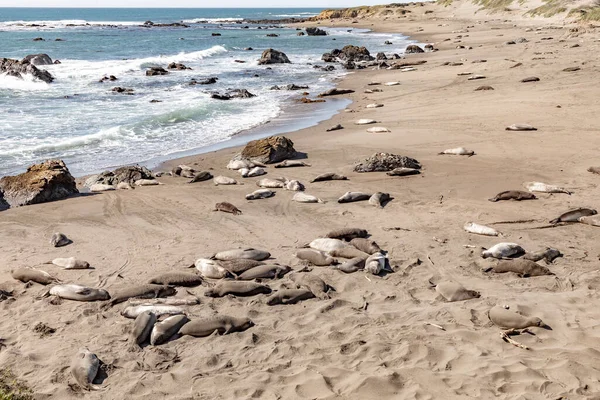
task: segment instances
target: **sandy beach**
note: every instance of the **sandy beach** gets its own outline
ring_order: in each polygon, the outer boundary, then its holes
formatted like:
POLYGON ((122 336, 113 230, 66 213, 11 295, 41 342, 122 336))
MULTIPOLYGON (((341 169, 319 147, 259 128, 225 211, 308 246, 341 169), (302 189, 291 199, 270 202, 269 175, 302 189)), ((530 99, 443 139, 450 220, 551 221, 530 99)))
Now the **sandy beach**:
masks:
MULTIPOLYGON (((242 185, 216 186, 211 181, 189 184, 186 178, 164 176, 157 179, 164 185, 86 195, 55 202, 10 209, 0 213, 0 289, 13 290, 14 300, 2 301, 0 364, 32 390, 34 399, 466 399, 593 399, 600 393, 600 311, 598 307, 600 282, 600 228, 578 223, 548 227, 548 222, 569 210, 581 207, 598 208, 598 176, 586 170, 600 165, 596 81, 600 76, 599 62, 600 46, 596 28, 550 19, 523 19, 514 15, 475 13, 477 6, 406 6, 411 13, 356 19, 324 20, 320 26, 366 27, 382 32, 401 32, 440 51, 406 55, 406 61, 426 60, 413 71, 363 69, 347 76, 337 87, 354 90, 351 105, 338 115, 311 128, 285 134, 311 167, 279 169, 266 168, 267 176, 245 179, 225 166, 242 148, 238 147, 167 162, 154 171, 169 171, 180 163, 237 179, 242 185), (187 336, 131 353, 128 338, 134 321, 120 315, 127 302, 107 310, 98 302, 55 301, 42 297, 47 288, 37 284, 26 286, 10 277, 12 268, 39 267, 64 282, 111 290, 147 280, 164 272, 185 271, 196 260, 222 250, 252 247, 269 251, 274 262, 302 269, 295 250, 332 230, 346 227, 364 228, 388 255, 392 272, 377 276, 360 271, 348 275, 332 268, 311 266, 311 271, 335 289, 328 300, 310 299, 294 305, 267 306, 265 296, 209 298, 203 294, 215 280, 197 287, 179 288, 176 298, 199 297, 200 305, 184 306, 191 320, 217 315, 251 318, 255 326, 243 332, 199 338, 187 336), (547 266, 555 275, 529 277, 481 272, 495 262, 481 258, 481 250, 502 242, 516 242, 530 253, 552 246, 564 255, 547 266), (543 320, 552 330, 537 328, 512 338, 531 349, 526 351, 501 340, 503 329, 491 323, 487 312, 497 304, 543 320), (353 165, 379 151, 416 158, 423 166, 420 176, 392 177, 382 172, 354 173, 353 165), (77 388, 69 370, 71 360, 80 347, 88 347, 105 365, 106 379, 90 392, 77 388), (256 180, 283 176, 305 183, 307 193, 325 200, 322 205, 291 202, 294 192, 278 189, 272 198, 248 201, 244 196, 258 189, 256 180), (564 187, 573 193, 536 193, 537 200, 488 202, 501 191, 522 190, 531 180, 564 187), (444 302, 428 281, 451 280, 480 293, 482 297, 456 302, 444 302), (393 199, 382 210, 364 202, 340 204, 336 200, 347 191, 389 193, 393 199), (57 257, 76 257, 89 261, 94 270, 66 270, 44 263, 57 257), (502 238, 468 234, 462 226, 470 221, 499 229, 502 238), (365 117, 392 131, 375 135, 353 122, 365 117), (47 243, 53 232, 64 232, 74 243, 55 249, 47 243), (327 171, 346 175, 349 180, 311 183, 312 178, 327 171), (244 214, 234 215, 212 211, 216 202, 234 203, 244 214), (460 147, 474 150, 474 156, 438 155, 445 150, 460 147), (537 131, 506 131, 505 127, 519 122, 537 127, 537 131), (44 335, 35 328, 40 322, 55 331, 44 335), (325 132, 338 123, 345 129, 325 132), (495 90, 474 90, 486 84, 495 90), (520 82, 535 75, 537 82, 520 82), (376 102, 384 107, 366 108, 376 102)), ((274 291, 291 282, 286 277, 266 282, 274 291)))

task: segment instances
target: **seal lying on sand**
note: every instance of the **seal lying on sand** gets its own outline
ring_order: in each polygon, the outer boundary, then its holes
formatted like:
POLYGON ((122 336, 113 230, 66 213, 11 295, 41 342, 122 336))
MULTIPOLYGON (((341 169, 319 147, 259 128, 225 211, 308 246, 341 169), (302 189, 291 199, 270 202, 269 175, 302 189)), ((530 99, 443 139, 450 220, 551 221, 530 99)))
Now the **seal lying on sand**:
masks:
POLYGON ((532 200, 537 198, 533 193, 521 191, 513 190, 505 191, 498 194, 493 198, 490 198, 489 201, 494 202, 505 200, 514 200, 518 201, 525 200, 532 200))
POLYGON ((505 128, 505 130, 510 131, 537 131, 537 128, 533 127, 532 125, 519 123, 517 124, 513 124, 505 128))
POLYGON ((74 258, 73 256, 69 258, 57 258, 45 264, 52 264, 61 267, 65 269, 86 269, 90 268, 90 264, 88 262, 74 258))
POLYGON ((463 286, 456 282, 450 281, 443 281, 434 286, 437 293, 447 301, 451 302, 467 300, 480 297, 480 293, 476 291, 472 290, 466 290, 463 286))
POLYGON ((588 167, 588 172, 590 172, 596 174, 600 174, 600 167, 590 167, 589 169, 588 167))
POLYGON ((74 284, 65 284, 63 285, 57 285, 52 287, 46 294, 57 296, 57 297, 70 300, 87 302, 90 301, 110 300, 110 295, 105 289, 96 289, 74 284))
POLYGON ((148 283, 153 284, 164 285, 179 286, 190 287, 202 285, 203 281, 202 275, 180 272, 171 272, 163 274, 151 279, 148 283))
POLYGON ((515 243, 507 243, 503 242, 495 245, 489 249, 482 252, 482 257, 485 258, 493 257, 498 259, 512 257, 521 255, 527 252, 519 245, 515 243))
POLYGON ((140 298, 145 299, 158 298, 172 296, 176 294, 176 289, 166 285, 144 284, 134 284, 134 285, 118 290, 111 296, 111 300, 107 305, 112 306, 124 302, 132 298, 140 298))
POLYGON ((329 266, 337 263, 335 259, 320 251, 311 249, 301 249, 296 252, 295 256, 301 260, 310 262, 312 265, 319 266, 329 266))
POLYGON ((377 192, 376 191, 369 199, 369 204, 370 204, 378 208, 384 208, 384 205, 390 201, 391 197, 389 193, 377 192))
POLYGON ((234 170, 239 170, 243 168, 247 168, 250 169, 258 166, 259 167, 265 167, 265 165, 260 163, 247 160, 232 160, 227 164, 227 169, 234 170))
POLYGON ((364 270, 374 275, 377 275, 383 271, 386 267, 387 257, 380 252, 376 252, 369 256, 365 261, 365 265, 364 270))
POLYGON ((578 220, 579 222, 593 226, 600 226, 600 217, 596 216, 583 216, 585 217, 580 217, 578 220))
POLYGON ((157 320, 156 315, 151 312, 147 311, 138 315, 136 319, 132 330, 130 336, 131 340, 135 345, 140 346, 147 341, 154 326, 157 320))
POLYGON ((151 345, 159 345, 165 343, 174 335, 179 332, 180 328, 186 324, 189 320, 186 315, 173 315, 160 322, 156 323, 153 328, 151 333, 150 340, 151 345))
POLYGON ((317 196, 310 195, 302 192, 298 192, 296 193, 295 193, 292 199, 293 201, 301 203, 325 203, 322 199, 315 197, 317 196))
POLYGON ((203 171, 196 173, 192 179, 188 182, 189 184, 194 183, 201 182, 209 180, 213 178, 213 176, 210 172, 206 171, 203 171))
POLYGON ((296 192, 305 190, 305 185, 300 182, 301 181, 295 180, 289 180, 285 182, 284 188, 289 191, 296 191, 296 192))
POLYGON ((482 225, 472 222, 467 222, 463 227, 465 231, 476 234, 488 236, 499 236, 501 232, 499 232, 493 228, 482 225))
POLYGON ((100 388, 92 384, 97 374, 100 367, 100 361, 97 356, 85 348, 81 348, 73 359, 70 367, 71 373, 79 386, 86 390, 97 390, 100 388))
POLYGON ((53 283, 58 282, 57 278, 53 277, 48 273, 44 271, 30 268, 18 268, 11 271, 11 276, 15 279, 20 281, 24 283, 34 282, 39 284, 46 285, 53 283))
POLYGON ((372 195, 373 194, 369 194, 360 192, 346 192, 345 194, 338 199, 338 203, 346 203, 369 200, 372 195))
POLYGON ((249 281, 224 281, 219 283, 207 291, 203 294, 208 297, 222 297, 228 295, 238 296, 242 297, 253 296, 260 294, 269 294, 273 291, 269 287, 261 284, 249 281))
POLYGON ((50 244, 54 247, 60 247, 65 246, 73 242, 69 239, 68 239, 66 235, 65 235, 61 233, 57 232, 52 235, 52 236, 50 240, 50 244))
POLYGON ((199 259, 190 267, 195 267, 200 273, 204 278, 213 279, 221 279, 227 277, 231 275, 229 271, 225 268, 220 265, 217 261, 208 259, 199 259))
POLYGON ((387 172, 386 171, 386 175, 391 176, 408 176, 413 175, 420 174, 420 171, 418 169, 402 167, 399 167, 387 172))
POLYGON ((546 184, 541 182, 525 182, 524 187, 531 192, 554 193, 564 193, 570 195, 573 193, 563 188, 558 186, 546 184))
POLYGON ((266 303, 271 306, 276 305, 283 304, 281 305, 295 304, 301 301, 313 298, 316 296, 308 289, 283 289, 273 294, 267 299, 266 303))
POLYGON ((285 181, 282 179, 278 179, 264 178, 256 182, 256 185, 262 188, 284 188, 285 186, 285 181))
POLYGON ((250 259, 233 259, 235 260, 223 261, 219 261, 219 264, 231 273, 235 275, 238 275, 244 272, 257 266, 264 265, 265 263, 261 261, 258 261, 250 259))
POLYGON ((216 332, 220 335, 230 334, 236 332, 242 332, 254 326, 254 323, 248 318, 238 318, 222 315, 213 318, 198 320, 194 320, 184 325, 178 332, 182 335, 187 335, 197 337, 206 337, 211 335, 216 332))
POLYGON ((317 297, 321 299, 329 299, 330 297, 327 293, 331 287, 324 282, 321 278, 317 276, 312 274, 302 273, 293 273, 287 276, 295 283, 298 288, 304 288, 309 290, 317 297))
POLYGON ((266 172, 263 168, 259 167, 255 167, 251 169, 243 168, 239 170, 240 173, 243 178, 260 176, 266 174, 266 172))
POLYGON ((339 174, 333 173, 326 173, 319 175, 312 180, 311 179, 311 183, 326 181, 335 180, 345 180, 349 179, 345 176, 339 174))
POLYGON ((505 329, 524 329, 530 327, 540 327, 546 329, 552 329, 547 325, 538 317, 526 317, 516 312, 502 306, 496 305, 489 310, 488 315, 490 320, 496 325, 505 329))
POLYGON ((156 316, 157 318, 163 315, 176 315, 185 313, 183 309, 172 305, 155 304, 143 304, 145 305, 130 306, 124 309, 120 314, 126 318, 135 319, 141 314, 146 312, 150 312, 156 316))
POLYGON ((472 156, 476 154, 473 150, 469 150, 463 147, 459 147, 457 148, 447 149, 437 154, 442 155, 463 155, 472 156))
POLYGON ((245 196, 246 200, 254 200, 263 199, 271 197, 275 195, 275 192, 271 190, 267 189, 259 189, 261 190, 257 190, 252 193, 245 196))
POLYGON ((287 273, 291 271, 291 269, 289 266, 281 265, 273 264, 275 265, 264 265, 253 268, 243 273, 236 277, 236 279, 241 280, 268 279, 274 279, 281 278, 287 273))
POLYGON ((350 241, 350 244, 359 250, 370 255, 375 253, 383 251, 375 241, 369 239, 359 238, 355 238, 350 241))
POLYGON ((221 203, 216 203, 215 208, 213 211, 220 211, 233 214, 238 215, 242 214, 242 211, 232 204, 227 202, 219 202, 221 203))
POLYGON ((299 167, 311 167, 311 164, 309 164, 303 161, 297 160, 284 160, 284 161, 278 164, 274 165, 274 168, 280 168, 299 167))
POLYGON ((329 252, 329 255, 333 257, 339 257, 348 259, 352 259, 358 257, 360 257, 366 260, 370 255, 351 246, 340 249, 336 249, 329 252))
POLYGON ((351 246, 347 243, 339 239, 327 238, 317 238, 309 243, 308 246, 312 249, 320 251, 327 253, 337 249, 340 249, 351 246))
POLYGON ((524 278, 529 277, 549 275, 555 275, 547 268, 540 265, 533 261, 524 259, 517 259, 515 260, 502 260, 498 262, 498 264, 492 267, 485 269, 484 272, 504 273, 511 272, 515 273, 519 276, 524 278))
POLYGON ((367 229, 355 228, 342 228, 331 231, 324 236, 327 238, 331 238, 345 240, 349 241, 355 238, 366 238, 368 234, 367 229))
POLYGON ((234 179, 229 177, 223 176, 216 176, 213 180, 213 181, 216 186, 221 185, 234 185, 238 184, 237 180, 234 179))
POLYGON ((536 262, 544 259, 547 264, 551 264, 556 258, 564 256, 559 250, 552 248, 548 247, 544 249, 536 252, 534 252, 525 254, 522 258, 528 260, 536 262))
POLYGON ((229 261, 239 259, 249 259, 253 260, 260 261, 267 259, 272 255, 269 252, 262 250, 251 248, 244 249, 236 249, 219 252, 215 254, 209 258, 224 261, 229 261))
POLYGON ((557 218, 548 222, 552 224, 557 224, 561 222, 579 222, 579 219, 583 217, 596 215, 597 213, 596 209, 582 208, 577 208, 579 209, 572 210, 562 214, 557 218))
POLYGON ((333 267, 345 273, 353 273, 364 269, 366 260, 366 258, 360 257, 356 257, 346 262, 336 266, 333 267))

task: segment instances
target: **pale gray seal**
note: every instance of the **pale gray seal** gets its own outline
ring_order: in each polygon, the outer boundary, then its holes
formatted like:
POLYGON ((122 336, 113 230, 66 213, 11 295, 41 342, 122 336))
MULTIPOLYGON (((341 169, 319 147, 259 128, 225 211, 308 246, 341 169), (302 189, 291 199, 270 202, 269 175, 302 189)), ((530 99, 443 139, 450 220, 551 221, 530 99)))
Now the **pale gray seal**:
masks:
POLYGON ((561 222, 578 222, 580 217, 596 215, 597 213, 596 209, 582 208, 577 208, 579 209, 572 210, 562 214, 557 218, 548 222, 552 224, 557 224, 561 222))
POLYGON ((272 255, 269 252, 262 250, 251 248, 244 249, 236 249, 219 252, 209 258, 214 259, 221 261, 227 261, 239 259, 250 259, 260 261, 267 259, 272 255))
POLYGON ((132 298, 140 298, 145 299, 165 297, 176 295, 176 289, 166 285, 144 284, 135 284, 119 290, 111 295, 111 299, 107 306, 112 306, 126 301, 132 298))
POLYGON ((135 319, 141 314, 146 312, 150 312, 156 316, 157 318, 163 315, 172 315, 183 314, 185 313, 183 309, 172 305, 156 304, 144 304, 142 305, 130 306, 121 311, 121 315, 127 318, 135 319))
POLYGON ((289 180, 285 182, 284 188, 289 191, 296 191, 296 192, 305 190, 305 185, 300 182, 301 181, 295 180, 289 180))
POLYGON ((489 249, 482 252, 482 257, 487 258, 491 257, 499 259, 519 256, 525 254, 526 252, 521 246, 515 243, 508 243, 504 242, 495 245, 489 249))
POLYGON ((562 187, 557 186, 548 184, 541 182, 525 182, 524 187, 531 192, 552 193, 564 193, 570 195, 572 194, 572 192, 562 187))
POLYGON ((203 279, 201 275, 182 272, 172 272, 163 274, 151 279, 148 283, 153 284, 161 285, 182 286, 189 287, 198 286, 203 283, 203 279))
POLYGON ((311 164, 309 164, 303 161, 299 160, 284 160, 284 161, 278 164, 274 165, 274 168, 280 168, 299 167, 311 167, 311 164))
POLYGON ((268 279, 274 279, 281 278, 287 273, 291 271, 291 269, 289 266, 273 264, 274 265, 266 265, 258 266, 247 271, 237 276, 236 279, 241 280, 268 279))
POLYGON ((52 236, 50 240, 50 244, 54 247, 60 247, 65 246, 72 243, 72 241, 71 240, 67 238, 67 236, 59 232, 55 232, 52 236))
POLYGON ((239 183, 235 180, 235 179, 224 176, 216 176, 213 180, 213 181, 216 186, 221 185, 235 185, 239 183))
POLYGON ((149 311, 144 311, 146 312, 141 313, 136 317, 133 328, 130 335, 131 340, 135 345, 140 346, 147 341, 154 326, 157 320, 156 315, 149 311))
POLYGON ((374 275, 378 275, 386 268, 387 258, 385 255, 380 252, 376 252, 369 256, 365 261, 365 265, 364 270, 374 275))
POLYGON ((469 150, 463 147, 457 147, 459 148, 455 148, 447 149, 437 154, 442 155, 465 155, 470 157, 471 156, 475 155, 475 153, 473 150, 469 150))
POLYGON ((338 203, 348 203, 353 202, 364 201, 369 200, 372 195, 373 194, 369 194, 360 192, 347 192, 338 199, 338 203))
POLYGON ((342 229, 337 229, 329 232, 325 237, 328 238, 340 239, 349 241, 355 238, 365 238, 369 235, 366 229, 356 228, 340 228, 342 229))
POLYGON ((275 196, 275 192, 269 189, 259 189, 245 196, 246 200, 254 200, 263 199, 275 196))
POLYGON ((537 131, 537 128, 534 127, 528 124, 513 124, 505 128, 508 131, 537 131))
POLYGON ((273 294, 267 299, 266 303, 271 306, 276 305, 283 304, 281 305, 295 304, 301 301, 313 298, 316 296, 308 289, 283 289, 273 294))
POLYGON ((360 257, 356 257, 346 262, 336 266, 333 267, 345 273, 353 273, 364 269, 366 260, 366 258, 360 257))
POLYGON ((544 259, 547 264, 551 264, 556 258, 564 256, 559 250, 553 248, 547 247, 545 249, 530 253, 525 254, 522 258, 528 260, 536 262, 544 259))
POLYGON ((505 329, 524 329, 530 327, 540 327, 546 329, 551 329, 548 325, 543 322, 539 317, 527 317, 502 306, 496 305, 489 310, 488 315, 489 319, 496 325, 505 329))
POLYGON ((45 264, 52 264, 61 267, 65 269, 90 269, 90 264, 84 260, 76 259, 74 256, 69 258, 57 258, 45 264))
POLYGON ((82 388, 86 390, 97 390, 100 388, 92 384, 98 372, 100 365, 100 361, 97 356, 85 348, 81 348, 73 359, 70 367, 71 373, 75 379, 76 383, 82 388))
POLYGON ((311 274, 303 273, 293 273, 287 276, 295 283, 298 288, 304 288, 310 290, 314 295, 323 300, 331 298, 327 293, 331 287, 327 284, 319 277, 315 275, 311 274))
POLYGON ((269 294, 273 291, 268 286, 249 281, 224 281, 219 283, 207 291, 203 294, 208 297, 222 297, 228 295, 238 296, 242 297, 253 296, 260 294, 269 294))
POLYGON ((195 267, 200 273, 204 278, 213 279, 221 279, 232 276, 230 272, 222 266, 215 260, 201 258, 196 260, 194 264, 190 268, 195 267))
POLYGON ((285 181, 283 178, 281 179, 264 178, 257 181, 256 184, 258 187, 271 189, 278 188, 284 188, 285 186, 285 181))
POLYGON ((351 246, 347 243, 339 239, 327 238, 317 238, 309 243, 307 246, 315 250, 321 251, 327 253, 333 250, 340 249, 351 246))
POLYGON ((333 173, 324 173, 320 175, 311 180, 311 183, 326 181, 335 180, 345 180, 349 179, 345 176, 339 174, 333 173))
POLYGON ((472 290, 466 290, 463 286, 456 282, 450 281, 445 281, 438 283, 435 287, 436 292, 446 300, 446 301, 451 302, 467 300, 480 297, 480 293, 476 291, 472 290))
POLYGON ((153 328, 150 337, 150 341, 151 345, 159 345, 165 343, 174 335, 179 332, 180 328, 186 324, 189 320, 186 315, 173 315, 160 322, 156 323, 153 328))
POLYGON ((498 194, 493 198, 490 198, 489 201, 494 202, 505 200, 515 200, 517 201, 538 199, 533 193, 523 191, 513 190, 509 191, 505 191, 498 194))
POLYGON ((485 269, 484 272, 504 273, 511 272, 515 273, 521 277, 529 277, 549 275, 556 275, 547 268, 538 264, 532 260, 522 259, 508 260, 500 260, 497 265, 485 269))
POLYGON ((337 263, 335 259, 320 251, 312 249, 301 249, 296 252, 295 256, 301 260, 310 262, 312 265, 319 266, 329 266, 337 263))
POLYGON ((299 192, 295 193, 292 199, 293 201, 301 203, 325 203, 325 201, 315 196, 307 194, 303 192, 299 192))
POLYGON ((370 255, 375 253, 383 251, 376 242, 369 239, 361 238, 355 238, 350 241, 350 244, 359 250, 370 255))
POLYGON ((20 281, 24 283, 34 282, 39 284, 46 285, 53 283, 58 282, 58 279, 52 276, 48 273, 44 271, 30 268, 18 268, 11 271, 11 276, 15 279, 20 281))
POLYGON ((70 300, 87 302, 90 301, 95 301, 110 300, 110 295, 105 289, 96 289, 74 284, 65 284, 63 285, 57 285, 52 287, 46 294, 57 296, 57 297, 70 300))
POLYGON ((577 220, 581 223, 588 224, 586 225, 596 226, 596 227, 600 226, 600 217, 598 216, 583 216, 585 217, 581 217, 577 220))
POLYGON ((420 172, 418 169, 402 167, 398 167, 400 168, 396 168, 391 171, 386 172, 386 175, 391 176, 406 176, 420 174, 420 172))
POLYGON ((369 199, 369 204, 370 204, 378 208, 384 208, 385 204, 389 202, 391 199, 390 193, 376 192, 369 199))
POLYGON ((265 263, 261 261, 258 261, 250 259, 235 259, 227 261, 219 261, 219 264, 229 271, 231 274, 238 275, 244 272, 257 266, 264 265, 265 263))
POLYGON ((233 214, 238 215, 242 214, 242 211, 232 204, 227 202, 219 202, 221 203, 216 203, 215 208, 213 211, 220 211, 233 214))
POLYGON ((182 335, 187 335, 197 337, 206 337, 211 335, 216 332, 220 335, 224 335, 236 332, 242 332, 254 326, 254 323, 248 318, 239 318, 222 315, 210 318, 198 320, 193 320, 184 325, 178 332, 182 335))

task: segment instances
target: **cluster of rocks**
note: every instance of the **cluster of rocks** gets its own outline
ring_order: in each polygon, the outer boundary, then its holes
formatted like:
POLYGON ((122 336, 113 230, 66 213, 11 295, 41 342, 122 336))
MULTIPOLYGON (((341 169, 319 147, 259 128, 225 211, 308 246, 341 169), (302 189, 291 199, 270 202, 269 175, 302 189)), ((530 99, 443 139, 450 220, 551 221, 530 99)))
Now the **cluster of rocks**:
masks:
POLYGON ((102 77, 99 81, 101 83, 103 83, 107 81, 114 81, 118 80, 116 76, 112 75, 108 76, 106 76, 102 77))
POLYGON ((146 76, 158 76, 167 75, 169 72, 164 69, 165 68, 159 67, 152 67, 146 71, 146 76))
POLYGON ((173 62, 167 66, 167 69, 178 70, 190 70, 193 68, 188 67, 181 63, 177 63, 173 62))
POLYGON ((134 93, 134 89, 129 88, 117 87, 113 87, 111 91, 116 93, 120 93, 129 95, 133 95, 134 93))
POLYGON ((288 90, 292 91, 297 90, 304 90, 309 88, 309 87, 305 85, 287 84, 289 85, 281 86, 276 85, 271 87, 270 90, 288 90))
POLYGON ((210 77, 203 80, 199 81, 195 80, 197 79, 192 79, 189 84, 190 85, 207 85, 216 84, 218 80, 218 78, 216 77, 210 77))
POLYGON ((317 27, 310 27, 306 28, 306 34, 309 36, 326 36, 327 34, 327 32, 317 27))
POLYGON ((0 73, 5 73, 10 76, 23 79, 23 75, 30 75, 37 79, 47 83, 50 83, 54 81, 54 77, 47 70, 39 69, 30 61, 37 62, 41 62, 37 65, 49 65, 47 64, 41 64, 50 60, 49 64, 53 63, 51 59, 46 55, 35 55, 21 60, 2 58, 0 60, 0 73), (39 56, 44 56, 48 57, 47 59, 39 56))
POLYGON ((211 96, 212 99, 223 100, 230 100, 236 98, 251 98, 256 96, 248 91, 247 89, 235 89, 225 93, 212 93, 211 96))
POLYGON ((142 27, 148 28, 159 27, 176 27, 189 28, 189 25, 180 22, 166 23, 155 23, 151 21, 145 21, 143 25, 139 25, 142 27))

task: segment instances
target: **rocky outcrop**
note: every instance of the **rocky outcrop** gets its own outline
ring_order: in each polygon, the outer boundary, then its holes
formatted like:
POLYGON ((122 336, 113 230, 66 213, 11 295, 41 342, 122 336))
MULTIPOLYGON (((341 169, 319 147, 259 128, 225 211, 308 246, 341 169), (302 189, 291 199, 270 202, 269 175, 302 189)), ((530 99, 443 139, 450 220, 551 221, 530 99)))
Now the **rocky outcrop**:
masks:
POLYGON ((330 63, 336 62, 337 61, 335 56, 334 56, 330 53, 324 53, 322 56, 322 61, 330 63))
POLYGON ((307 27, 306 30, 307 35, 310 36, 326 36, 327 34, 327 32, 317 27, 307 27))
POLYGON ((375 153, 375 154, 363 161, 356 164, 354 168, 354 172, 375 172, 390 171, 400 167, 406 168, 421 169, 420 163, 416 160, 408 157, 387 153, 375 153))
POLYGON ((319 97, 323 97, 348 94, 353 93, 354 93, 354 90, 348 89, 344 89, 334 88, 319 94, 319 97))
POLYGON ((0 61, 0 73, 6 73, 11 76, 19 78, 23 78, 23 75, 30 74, 35 78, 45 82, 49 83, 53 82, 54 78, 48 71, 40 69, 28 62, 23 62, 18 60, 12 59, 2 58, 0 61))
POLYGON ((146 71, 146 76, 155 76, 166 75, 169 73, 164 68, 160 67, 152 67, 146 71))
POLYGON ((287 84, 289 85, 283 86, 277 86, 277 85, 270 88, 270 90, 291 90, 289 91, 300 90, 309 89, 309 87, 305 85, 287 84))
POLYGON ((24 58, 20 61, 23 63, 29 63, 36 66, 41 65, 51 65, 53 64, 53 60, 46 54, 37 54, 33 55, 29 55, 24 58))
POLYGON ((386 60, 388 59, 386 55, 384 54, 386 53, 380 52, 378 54, 377 52, 376 59, 379 60, 386 60))
POLYGON ((15 176, 7 176, 0 179, 0 193, 3 193, 4 201, 12 207, 16 207, 47 202, 66 198, 73 194, 78 193, 76 186, 75 180, 62 160, 49 160, 40 164, 36 164, 29 167, 26 173, 15 176))
POLYGON ((423 49, 416 45, 409 45, 405 50, 405 54, 424 53, 424 51, 423 49))
POLYGON ((0 211, 3 211, 9 208, 10 207, 8 203, 5 200, 2 192, 0 190, 0 211))
POLYGON ((246 89, 236 89, 229 92, 223 94, 219 93, 215 93, 211 94, 211 98, 219 100, 229 100, 235 98, 251 98, 257 96, 250 92, 246 89))
POLYGON ((363 46, 361 47, 356 46, 352 45, 348 45, 339 50, 334 50, 333 55, 335 55, 341 59, 347 61, 355 61, 353 62, 362 61, 370 61, 374 60, 367 48, 363 46))
POLYGON ((150 170, 142 166, 136 165, 134 166, 129 166, 117 168, 113 171, 106 171, 100 174, 92 176, 85 181, 84 186, 89 187, 95 184, 102 184, 115 186, 123 182, 133 185, 137 181, 143 179, 154 179, 154 176, 150 170))
POLYGON ((273 136, 266 138, 249 142, 241 152, 241 158, 264 163, 275 163, 295 157, 296 153, 293 142, 289 139, 283 136, 273 136))
POLYGON ((286 54, 277 50, 272 49, 268 49, 263 52, 261 57, 258 62, 259 65, 277 64, 286 63, 291 63, 289 59, 286 54))
POLYGON ((169 64, 167 68, 169 69, 180 70, 190 70, 193 68, 188 67, 181 63, 177 63, 173 62, 169 64))

